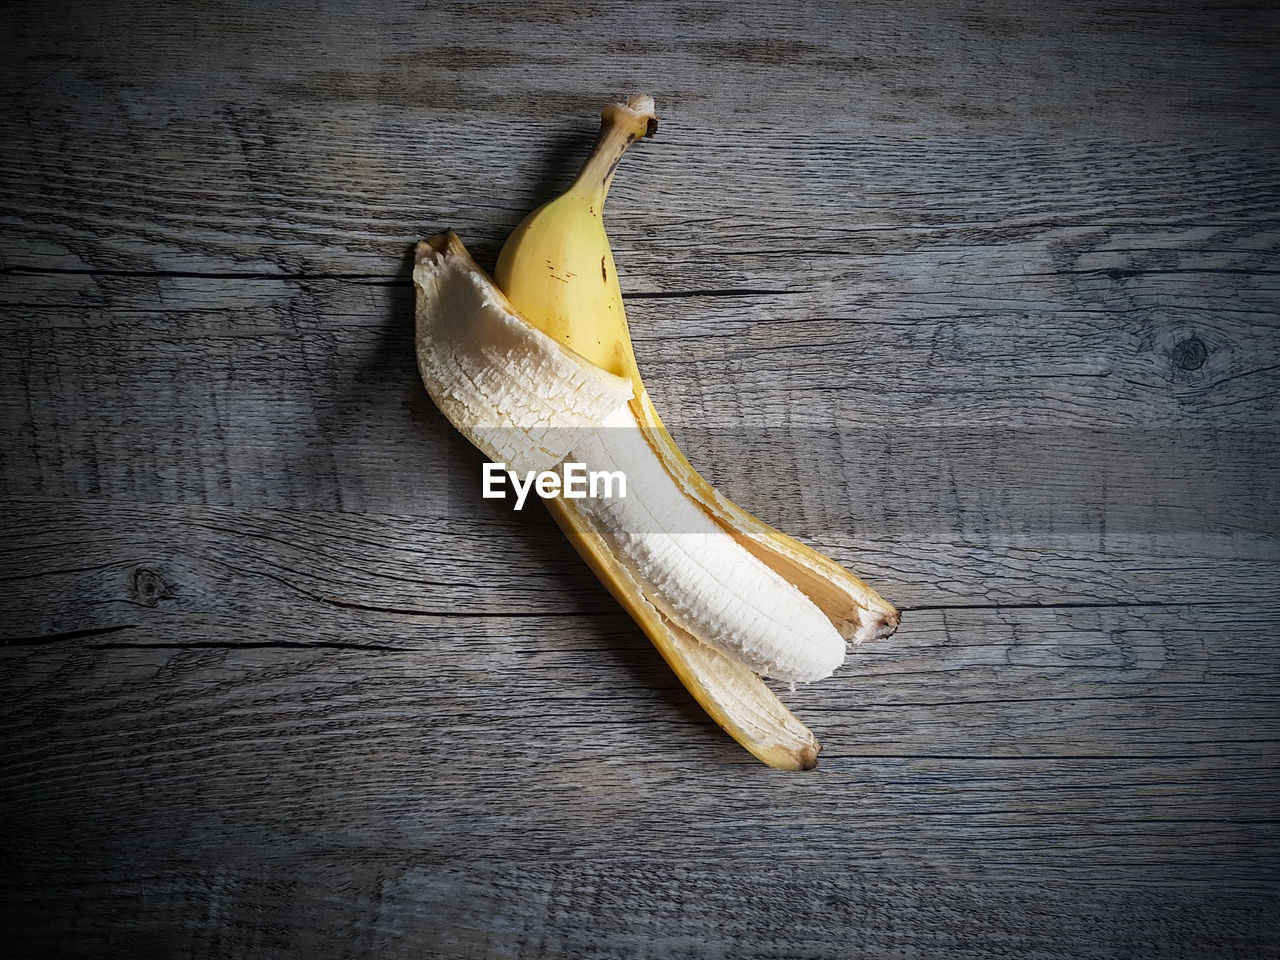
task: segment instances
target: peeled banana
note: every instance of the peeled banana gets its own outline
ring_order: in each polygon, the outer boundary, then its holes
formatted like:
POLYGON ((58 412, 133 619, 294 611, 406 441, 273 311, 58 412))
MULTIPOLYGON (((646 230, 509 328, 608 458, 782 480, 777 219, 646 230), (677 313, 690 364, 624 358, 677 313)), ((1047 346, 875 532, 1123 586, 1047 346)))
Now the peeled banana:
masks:
POLYGON ((603 223, 603 204, 620 159, 631 143, 656 131, 653 99, 641 95, 603 109, 600 138, 580 174, 565 193, 534 211, 516 228, 501 252, 491 281, 450 231, 418 244, 415 261, 417 357, 426 388, 447 418, 487 456, 516 470, 546 470, 568 462, 626 475, 626 497, 550 498, 547 505, 566 535, 611 593, 637 622, 704 709, 754 756, 779 769, 812 769, 819 744, 762 681, 762 675, 793 683, 826 678, 843 663, 847 643, 889 636, 899 623, 899 612, 854 575, 821 554, 762 523, 727 500, 698 475, 665 431, 637 369, 613 257, 603 223))

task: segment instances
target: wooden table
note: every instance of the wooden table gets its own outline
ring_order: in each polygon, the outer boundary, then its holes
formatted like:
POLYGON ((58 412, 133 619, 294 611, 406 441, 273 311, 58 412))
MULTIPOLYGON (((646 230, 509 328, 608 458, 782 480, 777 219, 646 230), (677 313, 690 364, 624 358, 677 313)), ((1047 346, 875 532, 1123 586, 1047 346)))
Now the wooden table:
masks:
POLYGON ((1277 395, 1280 390, 1280 19, 1273 5, 835 4, 354 4, 175 2, 92 4, 61 1, 6 6, 0 72, 0 457, 0 649, 5 953, 17 957, 1280 957, 1280 643, 1277 395), (662 127, 623 162, 608 215, 642 368, 672 430, 725 493, 859 571, 906 612, 894 639, 860 647, 834 679, 781 695, 824 741, 819 769, 800 776, 765 769, 709 722, 539 509, 519 514, 479 496, 479 458, 433 408, 413 368, 409 252, 415 240, 451 225, 488 265, 523 213, 565 185, 590 144, 602 103, 639 90, 656 95, 662 127))

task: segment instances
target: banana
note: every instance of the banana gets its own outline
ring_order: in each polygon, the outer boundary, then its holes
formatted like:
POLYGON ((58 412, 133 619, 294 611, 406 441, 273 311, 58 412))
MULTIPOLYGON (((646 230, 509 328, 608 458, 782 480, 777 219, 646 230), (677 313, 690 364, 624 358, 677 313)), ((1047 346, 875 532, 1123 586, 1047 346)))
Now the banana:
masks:
POLYGON ((638 371, 613 258, 603 221, 603 204, 620 159, 630 144, 657 129, 652 98, 641 96, 604 108, 598 144, 569 190, 526 217, 499 255, 494 284, 472 260, 451 232, 418 244, 415 268, 418 365, 432 398, 455 426, 491 458, 536 469, 568 459, 628 477, 628 497, 547 500, 547 506, 578 552, 650 639, 705 710, 758 759, 782 769, 810 769, 816 764, 819 743, 760 679, 768 675, 794 684, 828 677, 844 661, 846 642, 888 637, 899 623, 897 610, 840 565, 745 513, 700 477, 664 429, 638 371))

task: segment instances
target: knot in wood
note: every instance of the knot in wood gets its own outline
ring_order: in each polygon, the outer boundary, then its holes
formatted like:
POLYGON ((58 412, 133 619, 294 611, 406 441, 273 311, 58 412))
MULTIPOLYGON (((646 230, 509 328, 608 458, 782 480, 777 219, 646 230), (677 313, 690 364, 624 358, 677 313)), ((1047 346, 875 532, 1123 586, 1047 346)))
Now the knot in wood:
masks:
POLYGON ((172 596, 172 585, 157 571, 148 567, 137 567, 131 575, 130 588, 131 594, 136 601, 146 606, 153 607, 161 600, 172 596))
POLYGON ((1179 369, 1185 371, 1194 371, 1203 366, 1207 358, 1208 352, 1207 345, 1197 337, 1193 336, 1177 343, 1174 347, 1172 353, 1172 363, 1179 369))

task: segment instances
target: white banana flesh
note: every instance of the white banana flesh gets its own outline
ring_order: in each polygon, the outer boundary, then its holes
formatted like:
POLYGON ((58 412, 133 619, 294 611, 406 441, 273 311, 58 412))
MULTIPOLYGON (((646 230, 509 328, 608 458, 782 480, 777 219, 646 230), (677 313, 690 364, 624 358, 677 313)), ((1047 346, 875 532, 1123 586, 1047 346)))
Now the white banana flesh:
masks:
POLYGON ((630 408, 613 412, 600 429, 585 434, 572 456, 590 469, 621 471, 628 479, 628 497, 583 499, 578 507, 644 590, 645 596, 662 614, 689 633, 734 656, 758 674, 791 682, 810 682, 830 676, 845 660, 845 644, 836 628, 808 598, 740 546, 675 482, 641 432, 630 408))
POLYGON ((758 674, 790 682, 811 682, 831 675, 845 660, 845 643, 837 629, 811 600, 746 550, 708 515, 673 478, 641 431, 627 402, 632 396, 631 381, 603 371, 526 322, 466 252, 457 237, 447 233, 420 245, 413 279, 418 288, 417 344, 420 373, 438 407, 458 430, 487 455, 519 471, 551 469, 564 461, 583 463, 588 471, 621 471, 627 479, 627 495, 564 501, 566 508, 576 511, 640 588, 646 600, 675 627, 728 655, 758 674))

